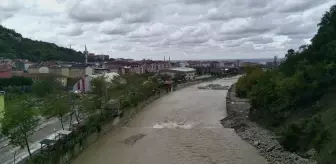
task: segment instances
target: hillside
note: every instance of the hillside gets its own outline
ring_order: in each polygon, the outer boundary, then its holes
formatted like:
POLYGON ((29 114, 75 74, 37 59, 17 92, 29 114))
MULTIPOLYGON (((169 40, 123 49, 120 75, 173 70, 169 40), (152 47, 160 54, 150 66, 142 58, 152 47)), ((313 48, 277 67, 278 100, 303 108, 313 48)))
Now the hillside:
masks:
POLYGON ((249 98, 251 104, 250 117, 261 125, 275 132, 280 136, 279 140, 283 147, 290 151, 295 152, 303 156, 305 156, 314 150, 317 152, 316 160, 322 164, 331 164, 336 163, 336 104, 334 100, 336 92, 336 6, 335 4, 323 16, 318 26, 318 32, 311 40, 311 45, 302 45, 296 50, 290 49, 287 53, 284 61, 278 68, 264 72, 259 68, 247 68, 247 75, 239 79, 236 90, 237 95, 249 98))
POLYGON ((35 41, 24 37, 20 34, 15 32, 14 30, 8 29, 0 25, 0 58, 5 58, 14 59, 16 58, 27 59, 31 61, 36 62, 51 60, 71 61, 82 62, 84 61, 84 55, 80 52, 67 48, 57 46, 56 44, 39 41, 35 41))

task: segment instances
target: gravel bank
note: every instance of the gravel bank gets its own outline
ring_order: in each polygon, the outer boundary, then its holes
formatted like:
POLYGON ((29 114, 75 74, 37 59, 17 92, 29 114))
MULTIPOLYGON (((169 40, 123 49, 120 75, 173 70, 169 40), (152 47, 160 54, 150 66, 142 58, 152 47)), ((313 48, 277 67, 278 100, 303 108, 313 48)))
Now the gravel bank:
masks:
POLYGON ((240 137, 258 149, 261 155, 271 164, 318 164, 315 161, 303 158, 294 153, 289 152, 284 150, 277 140, 275 135, 271 132, 259 126, 253 122, 248 119, 248 111, 250 107, 248 100, 235 97, 235 90, 234 85, 229 91, 227 97, 227 112, 228 116, 221 121, 222 125, 226 128, 233 128, 240 137))

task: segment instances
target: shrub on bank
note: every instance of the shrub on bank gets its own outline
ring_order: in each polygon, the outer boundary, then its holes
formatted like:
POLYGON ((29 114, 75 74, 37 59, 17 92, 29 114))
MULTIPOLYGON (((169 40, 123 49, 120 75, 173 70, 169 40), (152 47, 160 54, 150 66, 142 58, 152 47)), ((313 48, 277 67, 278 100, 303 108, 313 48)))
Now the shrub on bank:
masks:
POLYGON ((335 144, 336 132, 335 119, 327 121, 329 119, 321 119, 320 116, 335 110, 334 105, 319 106, 319 102, 325 100, 323 97, 328 93, 334 96, 336 92, 331 89, 336 87, 336 43, 336 25, 336 5, 334 5, 323 16, 318 25, 319 29, 316 35, 312 39, 311 45, 303 45, 296 51, 292 49, 288 50, 284 60, 278 68, 262 73, 257 70, 252 70, 238 80, 237 85, 237 95, 243 97, 249 97, 251 105, 250 115, 252 119, 274 131, 280 130, 279 135, 281 136, 280 143, 288 150, 303 153, 313 148, 318 152, 318 161, 323 164, 336 163, 336 149, 335 144), (334 144, 334 146, 329 146, 329 144, 334 144))

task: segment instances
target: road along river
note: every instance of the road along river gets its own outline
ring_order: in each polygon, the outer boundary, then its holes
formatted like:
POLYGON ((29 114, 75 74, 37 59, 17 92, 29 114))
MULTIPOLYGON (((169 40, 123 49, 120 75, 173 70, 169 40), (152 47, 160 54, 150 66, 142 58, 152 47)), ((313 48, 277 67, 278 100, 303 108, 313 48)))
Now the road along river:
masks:
POLYGON ((238 137, 232 129, 224 129, 219 121, 226 116, 225 97, 228 90, 209 90, 199 89, 196 87, 211 84, 231 85, 237 78, 228 78, 200 84, 185 88, 162 97, 154 102, 148 105, 123 127, 112 131, 103 136, 94 144, 77 158, 73 163, 76 164, 181 164, 267 164, 266 160, 259 155, 257 151, 250 145, 238 137))

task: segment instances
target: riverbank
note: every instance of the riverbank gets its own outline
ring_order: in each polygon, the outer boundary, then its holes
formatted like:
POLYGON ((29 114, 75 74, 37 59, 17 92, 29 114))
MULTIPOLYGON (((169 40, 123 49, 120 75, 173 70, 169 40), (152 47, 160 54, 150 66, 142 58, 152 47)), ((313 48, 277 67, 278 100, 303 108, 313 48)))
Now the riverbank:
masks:
POLYGON ((184 88, 183 89, 166 95, 147 105, 123 126, 112 131, 103 136, 87 150, 80 155, 73 163, 78 164, 106 163, 110 162, 128 164, 134 163, 141 164, 169 164, 173 163, 180 164, 211 163, 228 163, 251 164, 267 164, 266 160, 260 156, 256 149, 244 141, 231 129, 222 128, 219 120, 226 116, 225 103, 223 99, 228 90, 199 90, 198 86, 213 84, 219 84, 223 86, 229 86, 237 80, 229 77, 228 79, 222 79, 184 88))
POLYGON ((229 89, 226 100, 227 114, 228 116, 221 121, 222 125, 226 128, 233 128, 238 135, 239 136, 257 149, 258 149, 260 154, 271 164, 316 164, 317 162, 307 159, 301 157, 294 153, 289 152, 284 150, 277 140, 277 136, 271 132, 261 127, 255 123, 249 120, 248 115, 249 110, 250 106, 247 99, 243 99, 236 97, 235 92, 235 87, 234 85, 229 89))

